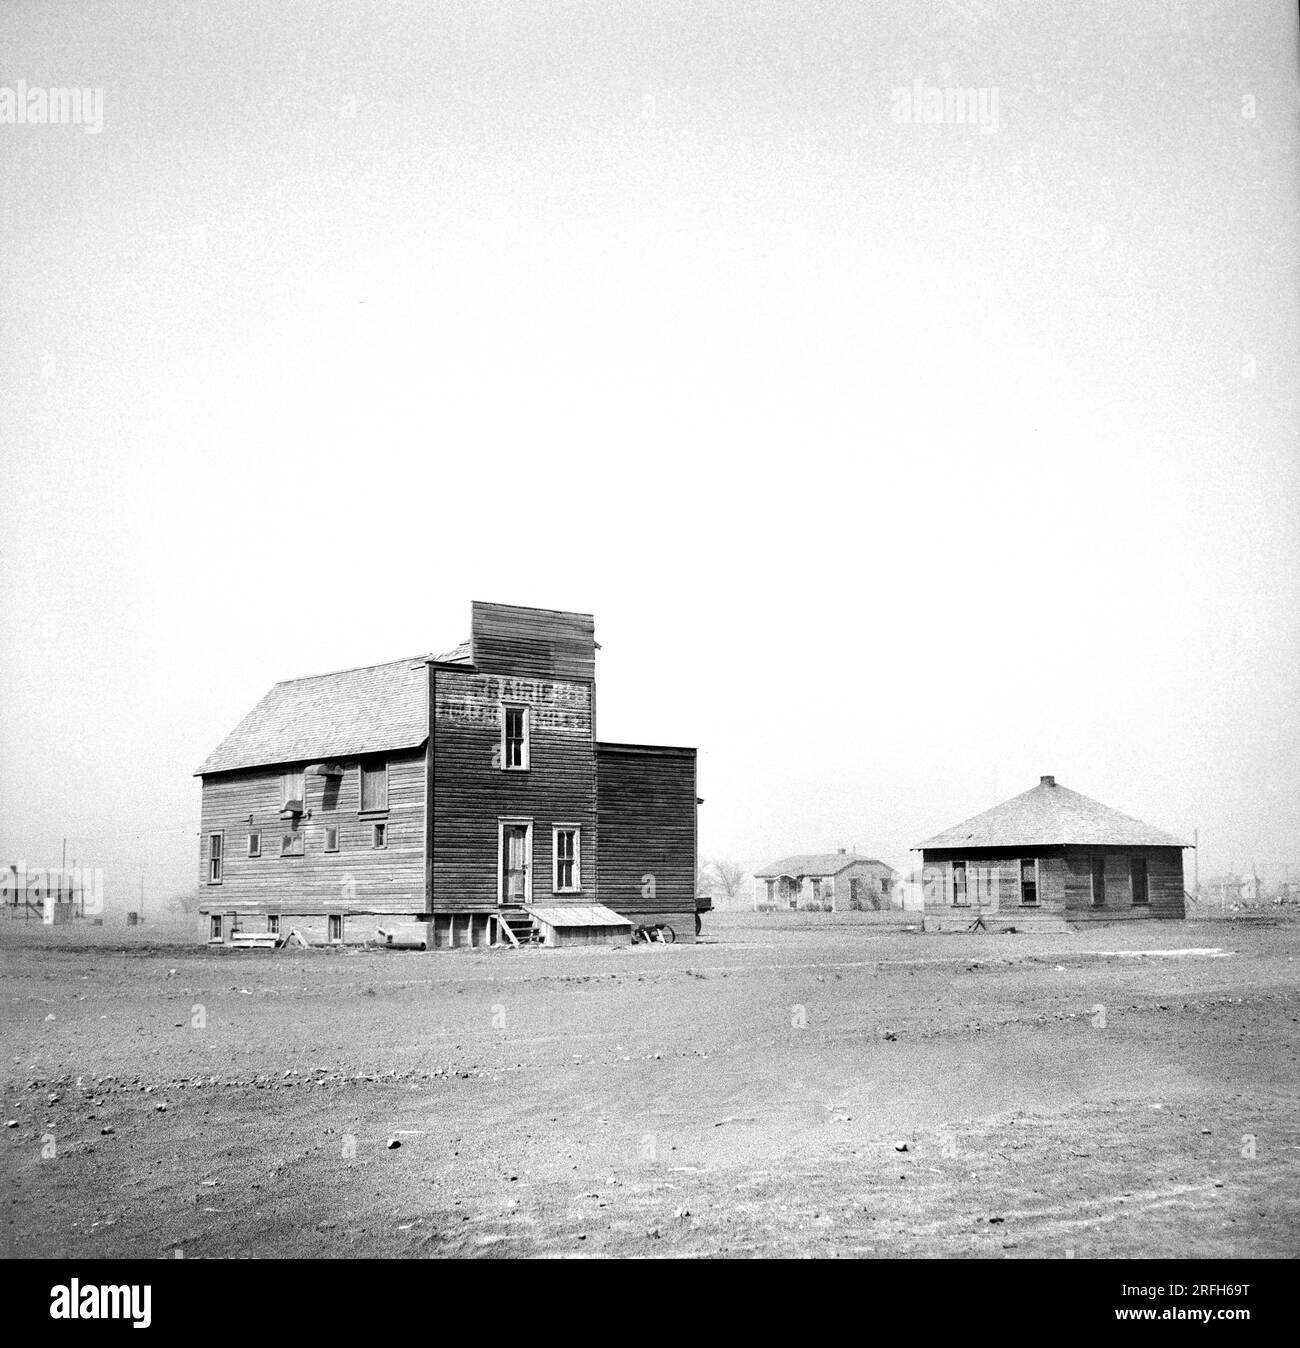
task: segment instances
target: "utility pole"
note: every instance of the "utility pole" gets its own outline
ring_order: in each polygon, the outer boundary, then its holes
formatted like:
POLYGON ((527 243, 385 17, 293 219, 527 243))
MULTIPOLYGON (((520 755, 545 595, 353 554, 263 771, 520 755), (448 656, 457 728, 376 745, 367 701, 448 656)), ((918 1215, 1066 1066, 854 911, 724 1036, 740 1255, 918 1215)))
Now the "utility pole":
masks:
POLYGON ((144 913, 144 873, 142 870, 140 878, 140 889, 139 920, 143 925, 144 913))
POLYGON ((1199 899, 1199 832, 1195 828, 1193 832, 1194 840, 1193 844, 1194 858, 1194 891, 1199 899))

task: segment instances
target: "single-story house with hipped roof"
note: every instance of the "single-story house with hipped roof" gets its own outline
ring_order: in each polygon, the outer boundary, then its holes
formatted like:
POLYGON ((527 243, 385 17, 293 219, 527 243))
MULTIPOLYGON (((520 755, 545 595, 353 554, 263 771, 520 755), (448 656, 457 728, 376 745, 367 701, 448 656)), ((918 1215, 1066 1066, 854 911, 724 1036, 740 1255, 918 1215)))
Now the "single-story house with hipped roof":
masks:
POLYGON ((803 854, 784 858, 756 872, 756 902, 787 909, 866 910, 890 908, 895 874, 893 868, 878 859, 862 857, 843 849, 831 853, 803 854))
POLYGON ((926 930, 965 929, 981 918, 986 928, 1028 927, 1036 924, 1185 917, 1183 840, 1059 784, 1048 774, 1034 788, 920 843, 926 930))

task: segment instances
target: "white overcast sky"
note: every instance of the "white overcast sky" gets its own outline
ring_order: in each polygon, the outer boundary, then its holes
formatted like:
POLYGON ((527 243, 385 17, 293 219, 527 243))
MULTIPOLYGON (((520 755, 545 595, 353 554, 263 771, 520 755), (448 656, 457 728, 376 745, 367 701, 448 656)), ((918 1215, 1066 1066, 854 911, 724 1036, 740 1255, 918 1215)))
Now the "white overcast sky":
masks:
POLYGON ((757 866, 788 852, 852 845, 904 865, 915 842, 1034 784, 1042 773, 1160 826, 1202 837, 1201 871, 1300 861, 1300 539, 1296 10, 1279 0, 634 1, 7 2, 0 11, 0 86, 102 88, 103 129, 0 124, 0 445, 3 449, 0 861, 58 862, 61 837, 81 863, 105 866, 108 901, 163 900, 197 878, 198 763, 277 679, 445 648, 465 637, 473 598, 595 613, 602 738, 700 746, 701 850, 757 866), (915 84, 997 92, 997 128, 894 121, 892 94, 915 84))

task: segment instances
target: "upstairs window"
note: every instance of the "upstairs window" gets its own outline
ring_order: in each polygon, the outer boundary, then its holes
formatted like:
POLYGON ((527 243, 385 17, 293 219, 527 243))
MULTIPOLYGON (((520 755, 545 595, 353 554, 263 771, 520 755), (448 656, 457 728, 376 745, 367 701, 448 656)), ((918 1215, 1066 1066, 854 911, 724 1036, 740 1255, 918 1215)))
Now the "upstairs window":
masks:
POLYGON ((249 858, 259 858, 261 855, 261 836, 260 831, 250 831, 248 835, 248 850, 247 854, 249 858))
POLYGON ((305 770, 287 771, 281 775, 281 810, 296 813, 302 813, 304 809, 305 795, 305 770))
POLYGON ((338 834, 338 825, 326 825, 324 829, 324 851, 328 853, 337 852, 339 849, 338 834))
POLYGON ((529 766, 529 720, 527 707, 506 705, 502 708, 503 714, 502 767, 507 770, 526 770, 529 766))
POLYGON ((302 831, 295 827, 290 831, 282 834, 280 856, 285 857, 300 857, 304 855, 304 842, 305 836, 302 831))
POLYGON ((209 869, 208 880, 210 884, 221 884, 223 876, 223 834, 219 832, 209 834, 209 869))
POLYGON ((1038 901, 1037 862, 1033 859, 1022 859, 1020 863, 1020 879, 1021 901, 1022 905, 1031 906, 1037 905, 1038 901))
POLYGON ((377 822, 372 825, 372 842, 373 848, 378 849, 386 848, 388 843, 387 822, 377 822))
POLYGON ((553 831, 554 846, 553 850, 554 862, 553 889, 556 893, 578 892, 581 888, 580 875, 580 830, 576 827, 558 826, 553 831))
POLYGON ((1130 872, 1132 896, 1132 904, 1136 906, 1149 905, 1149 897, 1147 867, 1147 860, 1143 857, 1133 857, 1130 861, 1130 872))
POLYGON ((388 777, 386 761, 381 760, 361 764, 361 813, 384 811, 388 809, 388 777))

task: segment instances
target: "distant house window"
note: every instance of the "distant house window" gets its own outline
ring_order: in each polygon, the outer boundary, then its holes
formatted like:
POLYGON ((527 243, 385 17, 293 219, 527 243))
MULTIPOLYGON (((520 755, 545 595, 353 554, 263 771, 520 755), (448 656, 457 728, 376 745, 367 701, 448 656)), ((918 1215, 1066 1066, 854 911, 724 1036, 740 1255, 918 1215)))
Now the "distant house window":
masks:
POLYGON ((854 910, 861 910, 861 881, 856 877, 850 877, 849 885, 850 889, 850 908, 854 910))
POLYGON ((1147 862, 1144 857, 1132 857, 1130 861, 1130 873, 1132 897, 1132 905, 1137 906, 1149 905, 1147 862))
POLYGON ((282 834, 281 845, 281 857, 298 857, 304 855, 304 835, 302 831, 296 828, 282 834))
POLYGON ((332 943, 341 943, 343 938, 343 918, 341 914, 331 914, 327 918, 328 940, 332 943))
POLYGON ((1021 904, 1031 906, 1038 904, 1037 863, 1035 859, 1022 859, 1020 863, 1020 876, 1021 904))
POLYGON ((338 834, 338 825, 326 825, 324 831, 324 851, 328 853, 339 851, 338 834))
POLYGON ((504 705, 503 713, 502 767, 507 770, 526 770, 529 766, 529 720, 527 707, 504 705))
POLYGON ((820 877, 812 877, 810 881, 811 891, 811 900, 814 902, 820 902, 822 894, 822 881, 820 877))
POLYGON ((376 849, 381 849, 387 847, 387 828, 388 826, 386 822, 377 822, 372 825, 372 846, 376 849))
POLYGON ((251 858, 257 858, 261 856, 261 838, 260 831, 250 831, 248 835, 248 856, 251 858))
POLYGON ((953 901, 953 906, 969 906, 969 899, 967 885, 967 865, 965 861, 952 861, 953 901))
POLYGON ((580 831, 577 827, 557 826, 553 831, 553 854, 554 862, 553 889, 555 893, 576 892, 580 890, 580 831))
POLYGON ((278 934, 280 930, 280 916, 277 914, 272 914, 267 916, 267 932, 273 934, 278 934))
POLYGON ((388 810, 388 774, 386 761, 361 764, 361 810, 364 813, 388 810))
POLYGON ((222 916, 218 914, 212 914, 210 917, 210 940, 219 941, 223 939, 223 923, 222 916))
POLYGON ((1105 856, 1094 856, 1091 860, 1091 902, 1094 907, 1100 907, 1105 905, 1106 895, 1105 856))
POLYGON ((766 900, 768 904, 774 904, 775 900, 775 881, 772 877, 765 880, 766 894, 766 900))
POLYGON ((284 772, 281 776, 281 809, 300 813, 304 811, 305 793, 305 770, 284 772))
POLYGON ((222 883, 223 873, 223 834, 219 832, 209 834, 209 868, 208 883, 216 885, 222 883))

